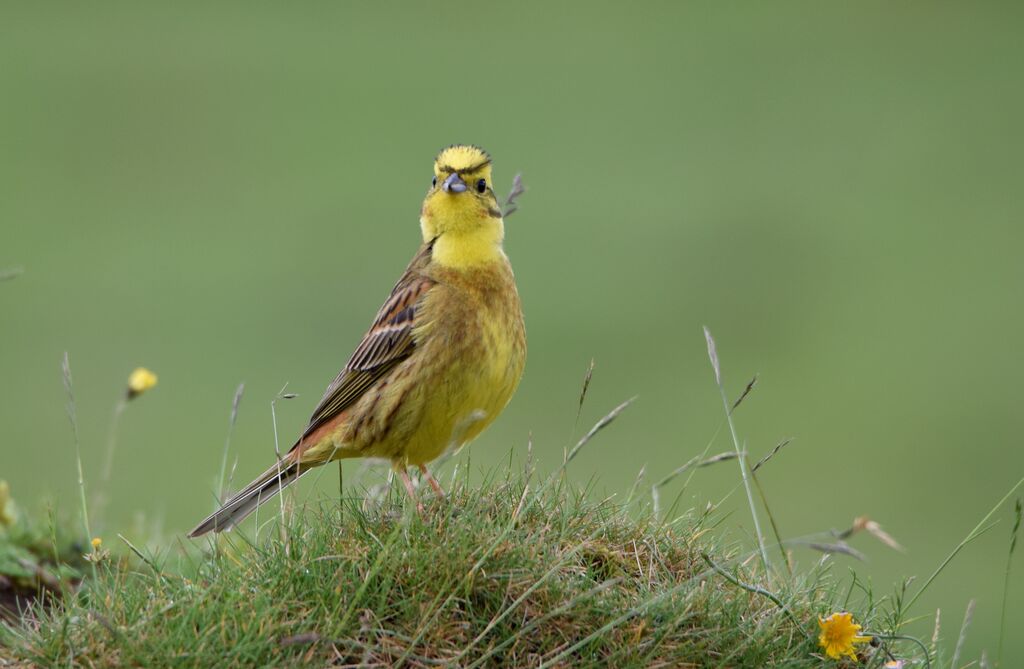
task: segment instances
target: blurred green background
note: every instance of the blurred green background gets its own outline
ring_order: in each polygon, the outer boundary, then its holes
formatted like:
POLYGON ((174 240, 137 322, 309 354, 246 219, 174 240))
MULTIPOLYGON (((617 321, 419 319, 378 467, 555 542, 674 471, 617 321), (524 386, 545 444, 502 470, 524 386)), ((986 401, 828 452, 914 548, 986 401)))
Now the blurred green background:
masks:
MULTIPOLYGON (((364 5, 8 3, 0 11, 0 267, 24 266, 24 275, 0 284, 0 472, 24 507, 50 496, 73 513, 77 479, 59 365, 63 350, 71 353, 87 480, 98 478, 111 411, 133 366, 146 364, 160 375, 160 386, 130 406, 122 421, 107 527, 127 527, 138 514, 182 531, 209 511, 235 386, 246 383, 231 459, 239 458, 237 484, 262 470, 274 456, 269 402, 285 382, 299 397, 277 408, 282 440, 296 434, 419 243, 417 214, 438 148, 453 142, 479 143, 493 153, 499 191, 521 170, 530 189, 507 226, 507 244, 525 306, 530 352, 525 378, 507 413, 472 447, 472 467, 486 470, 523 455, 529 433, 543 466, 551 468, 572 441, 579 384, 592 357, 597 369, 578 433, 622 399, 639 394, 637 403, 573 463, 572 475, 610 493, 625 491, 643 464, 657 477, 702 451, 723 418, 700 326, 715 333, 730 394, 737 395, 755 371, 761 382, 735 417, 753 458, 787 436, 796 438, 761 478, 786 537, 846 525, 858 514, 875 518, 910 550, 901 556, 859 536, 853 544, 872 558, 856 568, 882 592, 903 575, 927 575, 1024 471, 1020 414, 1023 262, 1021 26, 1019 5, 974 3, 523 5, 429 3, 364 5)), ((963 552, 916 612, 926 618, 913 630, 928 637, 936 606, 950 647, 969 599, 979 602, 967 654, 995 651, 1010 515, 1005 509, 997 526, 963 552)), ((734 463, 700 471, 683 497, 684 508, 720 501, 742 542, 750 531, 734 463)), ((1010 629, 1024 626, 1024 564, 1011 588, 1010 629)), ((1004 658, 1024 658, 1024 641, 1013 637, 1004 658)), ((729 448, 723 431, 711 452, 729 448)), ((818 555, 796 552, 805 567, 818 555)))

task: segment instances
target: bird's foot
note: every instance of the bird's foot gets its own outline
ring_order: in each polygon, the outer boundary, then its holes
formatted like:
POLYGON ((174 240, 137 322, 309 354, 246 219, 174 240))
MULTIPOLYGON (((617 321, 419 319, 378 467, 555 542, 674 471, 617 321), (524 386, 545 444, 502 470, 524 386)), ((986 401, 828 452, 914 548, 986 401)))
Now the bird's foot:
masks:
POLYGON ((407 470, 402 469, 399 474, 409 498, 416 503, 417 510, 422 518, 425 514, 425 509, 421 501, 419 500, 407 470))
POLYGON ((439 484, 434 478, 424 464, 420 464, 419 468, 422 474, 436 494, 439 498, 444 499, 446 498, 446 494, 439 484))

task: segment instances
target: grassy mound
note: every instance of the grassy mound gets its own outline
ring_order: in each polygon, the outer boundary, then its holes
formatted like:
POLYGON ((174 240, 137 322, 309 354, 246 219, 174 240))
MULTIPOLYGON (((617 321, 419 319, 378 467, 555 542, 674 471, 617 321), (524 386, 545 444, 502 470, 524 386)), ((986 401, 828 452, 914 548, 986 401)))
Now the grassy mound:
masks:
MULTIPOLYGON (((422 517, 395 495, 366 510, 361 498, 292 514, 285 528, 255 543, 238 531, 207 544, 202 556, 188 551, 173 557, 102 558, 93 577, 61 606, 35 609, 21 624, 5 628, 0 657, 15 663, 70 666, 282 666, 304 664, 348 666, 644 666, 820 666, 816 619, 837 603, 827 577, 785 584, 770 582, 711 540, 703 518, 686 516, 670 524, 628 512, 609 501, 598 502, 554 476, 544 481, 492 481, 475 490, 459 483, 447 500, 434 500, 422 517)), ((270 503, 262 517, 279 519, 280 507, 270 503)))

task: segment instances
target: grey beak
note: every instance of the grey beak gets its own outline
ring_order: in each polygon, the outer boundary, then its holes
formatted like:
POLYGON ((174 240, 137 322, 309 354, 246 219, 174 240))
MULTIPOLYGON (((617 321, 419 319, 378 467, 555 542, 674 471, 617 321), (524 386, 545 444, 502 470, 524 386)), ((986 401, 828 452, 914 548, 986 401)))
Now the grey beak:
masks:
POLYGON ((442 188, 445 192, 456 193, 460 193, 467 190, 467 186, 461 179, 457 173, 453 173, 447 177, 442 184, 442 188))

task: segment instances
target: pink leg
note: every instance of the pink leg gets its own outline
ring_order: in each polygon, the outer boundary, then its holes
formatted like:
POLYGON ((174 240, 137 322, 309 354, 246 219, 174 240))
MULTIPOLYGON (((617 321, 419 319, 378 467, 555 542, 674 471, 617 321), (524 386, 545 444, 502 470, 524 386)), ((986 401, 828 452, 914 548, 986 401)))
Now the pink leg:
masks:
POLYGON ((416 502, 417 509, 420 514, 424 514, 424 508, 422 504, 418 499, 410 478, 406 469, 402 468, 398 473, 402 481, 406 491, 410 498, 411 499, 416 502))
POLYGON ((437 481, 433 477, 427 468, 424 464, 417 465, 421 472, 428 482, 438 497, 442 499, 446 497, 445 493, 437 481))

